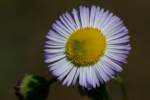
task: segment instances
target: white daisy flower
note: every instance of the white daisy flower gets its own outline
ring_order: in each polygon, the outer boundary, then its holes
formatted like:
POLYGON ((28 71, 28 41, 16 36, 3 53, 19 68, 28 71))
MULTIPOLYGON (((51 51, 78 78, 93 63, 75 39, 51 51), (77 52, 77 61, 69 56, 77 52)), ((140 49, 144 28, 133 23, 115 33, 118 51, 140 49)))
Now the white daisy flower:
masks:
POLYGON ((49 68, 53 75, 57 77, 63 84, 68 86, 73 85, 78 82, 82 87, 87 88, 95 88, 108 81, 114 77, 116 73, 122 71, 122 64, 127 63, 126 59, 130 49, 131 49, 129 42, 130 42, 128 34, 128 29, 124 26, 123 21, 112 13, 99 7, 93 6, 90 8, 83 6, 79 6, 79 10, 73 9, 71 13, 66 12, 52 25, 52 29, 48 32, 47 37, 45 52, 45 58, 46 56, 45 62, 49 64, 49 68))

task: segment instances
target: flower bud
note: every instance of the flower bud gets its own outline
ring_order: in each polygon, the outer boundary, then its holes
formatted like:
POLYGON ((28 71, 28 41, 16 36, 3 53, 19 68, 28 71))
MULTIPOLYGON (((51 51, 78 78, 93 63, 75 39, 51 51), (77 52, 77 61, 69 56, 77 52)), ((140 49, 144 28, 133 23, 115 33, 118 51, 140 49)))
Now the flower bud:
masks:
POLYGON ((44 78, 43 77, 31 74, 28 74, 24 76, 21 80, 17 82, 16 87, 15 85, 16 94, 20 100, 46 100, 47 96, 48 96, 49 88, 48 81, 44 78))

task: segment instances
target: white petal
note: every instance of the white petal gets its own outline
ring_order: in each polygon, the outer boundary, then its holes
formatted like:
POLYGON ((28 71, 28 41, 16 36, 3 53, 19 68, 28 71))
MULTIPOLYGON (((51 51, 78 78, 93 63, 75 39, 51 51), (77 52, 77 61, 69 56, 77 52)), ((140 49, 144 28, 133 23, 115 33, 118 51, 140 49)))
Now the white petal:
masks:
POLYGON ((81 66, 79 69, 80 72, 79 77, 79 84, 84 87, 83 78, 83 68, 81 66))
POLYGON ((107 52, 106 55, 107 56, 111 58, 112 59, 125 63, 127 63, 126 59, 127 55, 120 54, 116 53, 113 53, 107 52))
POLYGON ((97 24, 99 20, 100 8, 101 7, 97 7, 96 9, 95 20, 93 26, 94 28, 98 28, 97 25, 97 24))
POLYGON ((80 15, 81 25, 83 29, 85 27, 84 16, 83 18, 84 11, 82 6, 80 6, 80 15))
POLYGON ((109 10, 108 12, 107 10, 108 13, 106 13, 106 17, 103 24, 102 24, 101 28, 103 29, 111 20, 113 16, 113 13, 109 13, 109 10))
POLYGON ((104 67, 104 65, 101 61, 102 66, 101 69, 103 71, 103 75, 104 74, 108 77, 108 81, 107 79, 108 82, 112 77, 113 79, 113 75, 107 71, 109 70, 105 69, 109 67, 104 67))
MULTIPOLYGON (((61 75, 67 71, 69 68, 70 70, 70 65, 69 67, 70 63, 69 62, 64 64, 63 64, 57 67, 58 66, 55 66, 55 70, 52 71, 53 74, 57 77, 61 76, 61 75)), ((52 70, 51 68, 50 70, 52 70)), ((54 70, 54 67, 53 68, 54 70)))
POLYGON ((109 64, 110 66, 108 67, 113 67, 111 68, 118 72, 121 72, 122 71, 122 67, 111 60, 107 57, 103 57, 102 59, 104 62, 109 64))
POLYGON ((105 73, 102 67, 102 65, 100 61, 99 64, 98 62, 96 67, 100 75, 105 82, 107 82, 109 79, 108 75, 105 73))
POLYGON ((125 34, 126 33, 127 35, 128 31, 128 30, 125 26, 121 25, 122 26, 115 28, 117 29, 113 31, 109 36, 110 38, 114 36, 116 36, 120 34, 125 34))
POLYGON ((83 66, 82 75, 83 79, 82 77, 83 80, 82 80, 84 88, 85 87, 87 87, 86 74, 86 68, 84 67, 83 66))
POLYGON ((80 69, 78 67, 75 75, 75 76, 73 80, 73 85, 75 85, 75 83, 76 83, 80 73, 80 69))
POLYGON ((97 19, 95 20, 97 20, 94 26, 95 26, 99 29, 101 30, 100 26, 99 28, 99 24, 100 24, 102 20, 101 19, 103 15, 104 11, 103 7, 97 15, 97 19))
POLYGON ((61 40, 66 41, 66 38, 62 36, 58 33, 52 30, 51 30, 47 33, 49 34, 45 37, 48 39, 50 38, 48 37, 53 37, 61 40))
POLYGON ((128 44, 129 45, 107 45, 107 48, 112 49, 117 49, 130 50, 131 48, 132 47, 128 44))
POLYGON ((65 20, 64 17, 61 16, 59 17, 61 21, 68 29, 72 34, 73 30, 72 28, 71 30, 71 28, 65 20))
POLYGON ((112 25, 112 26, 108 28, 108 29, 104 31, 103 29, 103 31, 108 34, 115 34, 113 33, 118 32, 118 30, 122 28, 124 26, 122 21, 118 21, 120 22, 117 22, 113 24, 112 25))
POLYGON ((61 54, 63 55, 56 56, 52 58, 48 58, 44 61, 47 63, 51 63, 61 59, 65 57, 65 54, 61 54))
POLYGON ((82 15, 83 19, 84 27, 87 27, 86 20, 86 7, 83 7, 82 10, 82 15))
POLYGON ((47 37, 49 40, 61 43, 64 43, 65 45, 66 41, 50 36, 47 36, 47 37))
POLYGON ((104 23, 107 18, 107 17, 109 13, 109 11, 105 11, 107 12, 104 12, 101 19, 101 23, 99 24, 99 28, 104 29, 102 28, 103 24, 106 24, 104 23))
POLYGON ((56 45, 46 45, 43 47, 55 49, 60 48, 61 50, 61 48, 65 49, 64 46, 56 45))
POLYGON ((70 80, 69 80, 67 85, 72 84, 73 84, 73 81, 77 71, 77 69, 78 68, 74 67, 72 74, 70 78, 70 80))
POLYGON ((57 46, 55 45, 60 46, 64 46, 66 44, 54 41, 49 41, 51 40, 47 41, 46 40, 46 45, 53 45, 57 46))
POLYGON ((103 31, 107 33, 107 29, 108 29, 115 23, 119 22, 120 20, 117 16, 113 16, 109 22, 104 26, 106 27, 103 27, 103 31))
POLYGON ((85 76, 85 87, 88 87, 88 83, 87 78, 88 80, 88 73, 89 75, 88 71, 88 67, 86 67, 84 68, 85 76))
POLYGON ((90 13, 89 8, 85 8, 85 19, 86 27, 89 27, 89 21, 90 13))
POLYGON ((88 85, 93 86, 93 82, 91 74, 91 68, 92 67, 88 66, 87 71, 88 75, 87 73, 87 79, 88 85))
POLYGON ((53 27, 53 31, 54 29, 57 33, 66 38, 68 38, 69 34, 68 36, 68 32, 67 32, 57 24, 55 23, 51 26, 53 27))
POLYGON ((61 53, 65 52, 64 48, 60 48, 62 49, 45 49, 44 51, 47 53, 61 53))
MULTIPOLYGON (((103 80, 97 67, 98 65, 99 64, 95 64, 93 67, 94 71, 95 69, 95 75, 96 73, 98 80, 99 78, 100 83, 104 83, 104 81, 103 80)), ((100 84, 99 83, 99 85, 100 85, 100 84)))
POLYGON ((64 58, 52 64, 50 64, 50 68, 51 66, 50 70, 52 71, 57 69, 61 67, 62 66, 67 66, 68 63, 69 65, 69 61, 66 59, 68 58, 64 58))
MULTIPOLYGON (((64 80, 63 83, 63 85, 67 84, 67 86, 70 86, 72 82, 77 68, 75 67, 72 68, 72 69, 64 80)), ((73 65, 72 64, 72 66, 73 66, 73 65)))
POLYGON ((94 19, 95 20, 96 8, 97 7, 93 6, 91 7, 90 18, 90 27, 93 27, 94 25, 94 21, 95 23, 94 19))
POLYGON ((107 52, 118 53, 125 54, 129 54, 129 51, 125 50, 113 49, 107 49, 107 52))
POLYGON ((73 9, 72 13, 76 24, 78 28, 78 30, 81 26, 79 19, 77 10, 73 9))
POLYGON ((71 32, 61 21, 57 20, 56 22, 58 26, 62 28, 66 33, 65 35, 69 36, 69 35, 71 32))
POLYGON ((93 80, 94 84, 95 82, 94 89, 95 87, 101 85, 99 83, 98 76, 97 78, 96 73, 92 65, 92 71, 91 69, 93 80))
POLYGON ((87 77, 86 74, 86 68, 85 67, 81 67, 80 69, 79 82, 81 86, 86 87, 87 87, 87 83, 86 78, 87 77))
POLYGON ((51 53, 45 52, 46 56, 45 54, 46 59, 50 59, 56 57, 63 55, 65 54, 63 52, 55 53, 51 53))
POLYGON ((121 32, 119 33, 114 35, 108 36, 107 40, 112 40, 117 39, 122 37, 127 36, 128 32, 121 32))
POLYGON ((107 75, 111 78, 113 78, 114 73, 115 75, 114 71, 109 67, 111 66, 107 64, 109 63, 107 63, 102 60, 101 61, 101 62, 103 66, 102 65, 103 69, 107 75))
POLYGON ((68 65, 69 67, 65 72, 61 74, 58 78, 60 81, 64 79, 64 78, 70 71, 73 67, 71 63, 68 65))
POLYGON ((126 43, 130 41, 129 38, 131 37, 127 36, 124 36, 124 37, 112 40, 109 40, 108 43, 109 45, 113 44, 111 45, 116 44, 126 43))
POLYGON ((82 17, 84 25, 84 27, 87 27, 86 24, 87 26, 86 21, 85 15, 86 11, 86 9, 83 5, 81 12, 82 10, 81 14, 82 12, 82 15, 79 15, 82 17))
POLYGON ((68 25, 71 29, 75 31, 76 29, 75 23, 69 13, 66 12, 63 17, 68 24, 68 25))

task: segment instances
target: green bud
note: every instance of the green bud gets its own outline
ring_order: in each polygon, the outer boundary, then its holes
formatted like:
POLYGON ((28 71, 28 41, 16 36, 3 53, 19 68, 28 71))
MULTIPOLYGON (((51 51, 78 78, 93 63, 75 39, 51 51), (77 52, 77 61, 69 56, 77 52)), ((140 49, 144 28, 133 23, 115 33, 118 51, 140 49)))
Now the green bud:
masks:
POLYGON ((18 82, 15 88, 16 92, 16 94, 19 98, 21 100, 46 100, 46 99, 48 95, 49 90, 49 86, 48 81, 44 78, 43 77, 31 74, 30 75, 26 75, 22 78, 20 82, 18 82))

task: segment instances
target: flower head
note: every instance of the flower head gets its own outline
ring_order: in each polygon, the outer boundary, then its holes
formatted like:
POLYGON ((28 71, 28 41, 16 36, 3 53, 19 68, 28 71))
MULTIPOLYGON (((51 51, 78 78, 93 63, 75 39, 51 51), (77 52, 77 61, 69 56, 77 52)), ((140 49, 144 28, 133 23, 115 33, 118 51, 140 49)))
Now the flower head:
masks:
POLYGON ((113 78, 116 73, 122 71, 122 65, 128 61, 126 59, 130 49, 131 49, 129 42, 130 42, 128 34, 128 29, 124 25, 120 18, 116 16, 112 13, 107 10, 106 11, 102 8, 94 6, 90 8, 82 6, 80 5, 79 10, 73 9, 72 13, 67 12, 61 16, 59 18, 52 26, 52 29, 48 32, 47 39, 45 47, 46 47, 45 52, 45 58, 46 56, 45 62, 49 64, 50 71, 52 71, 53 75, 57 77, 61 81, 68 86, 73 85, 78 81, 81 86, 87 88, 92 88, 99 87, 102 83, 106 82, 112 78, 113 78))

